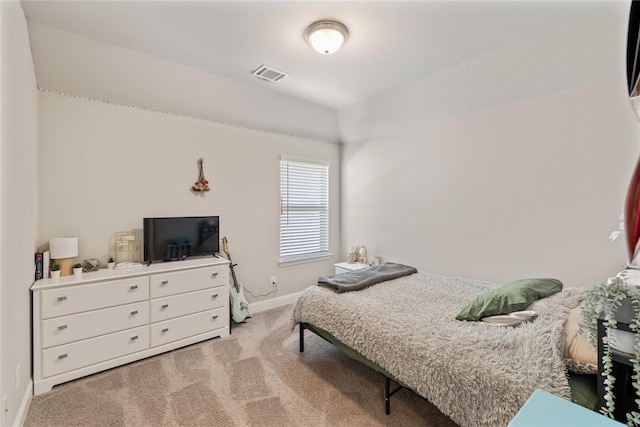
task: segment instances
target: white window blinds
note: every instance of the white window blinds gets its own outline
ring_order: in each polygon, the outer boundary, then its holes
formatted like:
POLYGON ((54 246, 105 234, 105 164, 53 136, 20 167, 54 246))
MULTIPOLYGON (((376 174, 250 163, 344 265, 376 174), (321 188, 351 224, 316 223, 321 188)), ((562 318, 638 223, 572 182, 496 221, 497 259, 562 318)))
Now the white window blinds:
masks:
POLYGON ((328 218, 329 214, 328 181, 329 163, 318 163, 282 158, 280 162, 280 182, 281 204, 280 227, 280 261, 284 262, 325 256, 329 254, 329 223, 328 218))

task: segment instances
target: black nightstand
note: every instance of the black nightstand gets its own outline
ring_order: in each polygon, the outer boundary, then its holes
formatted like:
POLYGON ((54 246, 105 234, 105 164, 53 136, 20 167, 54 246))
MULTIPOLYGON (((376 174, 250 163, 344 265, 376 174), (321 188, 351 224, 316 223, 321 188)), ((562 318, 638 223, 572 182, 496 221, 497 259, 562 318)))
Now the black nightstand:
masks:
MULTIPOLYGON (((612 355, 613 363, 612 374, 616 379, 614 386, 615 406, 614 416, 616 420, 626 423, 626 414, 631 411, 638 411, 638 406, 635 402, 636 394, 632 384, 633 364, 630 359, 634 356, 612 350, 612 355)), ((602 338, 606 332, 606 328, 602 319, 598 319, 598 332, 597 336, 598 344, 598 368, 597 383, 598 409, 604 407, 604 379, 600 373, 604 371, 602 359, 603 355, 602 338)), ((617 322, 617 329, 625 331, 631 331, 628 324, 617 322)))

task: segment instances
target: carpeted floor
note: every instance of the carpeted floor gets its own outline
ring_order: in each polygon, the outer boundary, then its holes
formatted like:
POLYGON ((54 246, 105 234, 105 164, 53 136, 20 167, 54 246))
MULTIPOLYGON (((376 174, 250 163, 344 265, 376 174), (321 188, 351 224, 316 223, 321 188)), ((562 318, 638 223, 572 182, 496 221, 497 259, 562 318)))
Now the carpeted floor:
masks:
POLYGON ((330 344, 309 332, 305 342, 305 353, 298 352, 298 330, 290 331, 288 325, 292 306, 287 306, 256 314, 243 325, 234 325, 231 336, 207 341, 57 386, 50 392, 34 397, 24 426, 312 426, 400 426, 455 427, 454 423, 425 400, 405 389, 391 397, 391 415, 384 414, 384 379, 381 375, 344 355, 330 344))

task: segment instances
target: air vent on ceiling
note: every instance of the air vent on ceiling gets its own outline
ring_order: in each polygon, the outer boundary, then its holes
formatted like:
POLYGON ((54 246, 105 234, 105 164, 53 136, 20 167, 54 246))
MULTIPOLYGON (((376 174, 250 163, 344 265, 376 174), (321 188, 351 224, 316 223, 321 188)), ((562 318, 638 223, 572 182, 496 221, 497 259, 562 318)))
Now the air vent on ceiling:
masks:
POLYGON ((278 70, 273 68, 266 65, 262 65, 255 70, 251 74, 258 78, 269 81, 277 82, 283 79, 289 75, 289 74, 278 70))

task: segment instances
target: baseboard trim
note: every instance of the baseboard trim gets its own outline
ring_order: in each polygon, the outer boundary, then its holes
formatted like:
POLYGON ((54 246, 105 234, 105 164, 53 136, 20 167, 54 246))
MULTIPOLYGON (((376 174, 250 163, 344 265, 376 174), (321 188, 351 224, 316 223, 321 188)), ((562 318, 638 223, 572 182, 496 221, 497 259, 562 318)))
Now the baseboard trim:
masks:
POLYGON ((252 303, 251 302, 250 311, 252 313, 257 313, 271 309, 295 303, 302 291, 295 293, 269 299, 252 303))
POLYGON ((15 418, 14 422, 14 426, 22 426, 24 425, 33 396, 33 380, 30 380, 26 388, 15 418))

